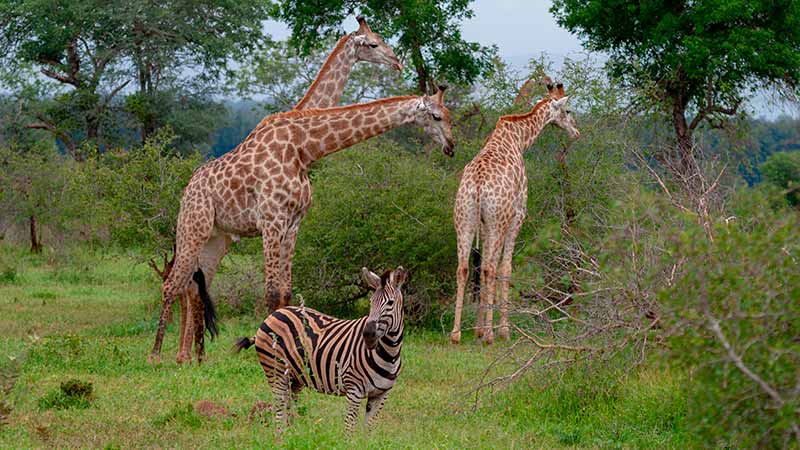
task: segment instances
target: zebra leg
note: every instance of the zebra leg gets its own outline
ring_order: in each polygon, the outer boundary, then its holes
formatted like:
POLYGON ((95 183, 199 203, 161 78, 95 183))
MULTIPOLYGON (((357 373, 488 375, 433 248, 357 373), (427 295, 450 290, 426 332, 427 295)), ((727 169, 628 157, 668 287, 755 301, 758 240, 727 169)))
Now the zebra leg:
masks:
POLYGON ((365 424, 370 428, 381 411, 388 395, 389 390, 377 396, 368 398, 366 408, 365 424))
POLYGON ((276 373, 271 381, 271 385, 273 397, 273 405, 275 412, 275 416, 276 430, 279 434, 283 432, 284 428, 288 427, 288 415, 290 395, 290 385, 289 383, 288 368, 283 373, 276 373))
POLYGON ((360 409, 363 398, 360 394, 349 389, 346 395, 348 401, 347 412, 345 423, 345 427, 347 434, 352 433, 360 409))

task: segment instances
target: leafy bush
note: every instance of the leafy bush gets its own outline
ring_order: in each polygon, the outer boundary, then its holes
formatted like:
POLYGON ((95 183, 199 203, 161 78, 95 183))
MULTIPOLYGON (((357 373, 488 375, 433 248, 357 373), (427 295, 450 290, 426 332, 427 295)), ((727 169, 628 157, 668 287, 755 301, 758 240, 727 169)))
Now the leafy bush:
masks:
POLYGON ((73 408, 84 409, 90 406, 93 392, 93 387, 91 382, 86 382, 75 379, 72 379, 62 382, 58 390, 53 390, 39 399, 38 404, 40 409, 69 409, 73 408))
POLYGON ((797 216, 779 211, 757 226, 736 221, 717 227, 713 240, 707 239, 699 225, 675 234, 672 253, 686 260, 682 277, 660 295, 660 301, 669 309, 674 335, 670 341, 672 359, 693 372, 692 382, 686 384, 690 400, 689 424, 710 442, 739 447, 784 447, 797 439, 799 392, 797 388, 797 369, 800 365, 797 331, 800 327, 800 224, 797 216))
POLYGON ((365 266, 376 272, 402 265, 410 270, 411 275, 405 294, 408 322, 419 322, 431 319, 440 299, 449 297, 454 283, 455 265, 455 236, 452 221, 452 202, 458 179, 451 173, 434 165, 431 160, 440 156, 411 155, 384 141, 376 141, 355 149, 351 149, 328 158, 311 172, 314 189, 314 203, 300 228, 294 264, 294 290, 303 296, 309 306, 319 307, 329 313, 350 312, 357 306, 355 300, 367 293, 360 283, 360 268, 365 266))
POLYGON ((201 162, 199 155, 195 154, 185 158, 168 148, 175 136, 168 130, 162 129, 142 147, 129 150, 113 150, 102 155, 97 161, 96 179, 100 186, 103 213, 113 241, 125 248, 140 248, 149 253, 159 250, 171 250, 175 232, 175 226, 182 192, 194 170, 201 162))
POLYGON ((766 181, 786 191, 785 193, 786 199, 791 206, 800 206, 800 152, 779 152, 771 155, 765 162, 761 164, 760 169, 766 181))

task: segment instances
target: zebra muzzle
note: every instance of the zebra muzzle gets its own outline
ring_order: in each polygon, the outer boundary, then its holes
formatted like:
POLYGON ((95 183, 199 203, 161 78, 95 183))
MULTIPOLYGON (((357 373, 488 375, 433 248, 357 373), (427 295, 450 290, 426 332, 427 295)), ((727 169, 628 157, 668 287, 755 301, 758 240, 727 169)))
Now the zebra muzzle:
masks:
POLYGON ((372 321, 366 323, 362 335, 364 339, 365 344, 367 348, 371 350, 375 348, 377 344, 377 327, 376 322, 372 321))

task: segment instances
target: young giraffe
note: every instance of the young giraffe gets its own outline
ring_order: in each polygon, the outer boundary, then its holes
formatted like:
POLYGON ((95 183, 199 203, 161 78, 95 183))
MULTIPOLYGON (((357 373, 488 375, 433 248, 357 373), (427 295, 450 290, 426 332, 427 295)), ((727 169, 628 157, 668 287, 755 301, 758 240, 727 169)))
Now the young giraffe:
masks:
MULTIPOLYGON (((327 108, 335 106, 339 103, 353 66, 361 61, 387 65, 399 71, 403 70, 402 65, 390 47, 384 43, 380 36, 373 32, 363 17, 358 15, 359 28, 354 32, 343 36, 337 43, 321 67, 317 75, 304 96, 292 110, 302 110, 314 108, 327 108)), ((191 361, 191 352, 193 340, 199 364, 202 360, 204 349, 203 341, 204 325, 204 306, 196 283, 191 281, 186 290, 180 296, 181 302, 179 349, 176 358, 178 364, 191 361)), ((209 255, 211 265, 215 259, 217 265, 227 252, 232 240, 224 239, 215 246, 203 251, 209 253, 220 252, 216 255, 209 255)), ((216 271, 216 265, 205 273, 208 290, 216 271)), ((163 315, 166 303, 162 307, 163 315)))
POLYGON ((501 339, 509 338, 508 307, 508 293, 514 244, 521 225, 526 215, 527 201, 527 180, 523 156, 523 151, 530 147, 545 126, 550 123, 567 131, 576 140, 580 135, 573 116, 566 108, 568 97, 564 96, 563 85, 558 83, 556 90, 548 83, 549 95, 535 104, 530 112, 523 114, 502 116, 480 152, 464 169, 454 206, 454 219, 457 236, 458 267, 457 272, 457 292, 454 325, 451 335, 451 343, 459 343, 461 338, 460 326, 464 292, 468 274, 468 260, 471 246, 479 227, 483 244, 480 277, 480 304, 476 328, 478 334, 488 345, 493 342, 492 320, 497 280, 501 281, 500 300, 501 319, 499 333, 501 339))
POLYGON ((175 266, 162 286, 163 308, 150 361, 156 361, 161 347, 168 310, 177 295, 186 290, 193 273, 198 270, 213 275, 233 236, 262 236, 264 250, 265 300, 269 312, 290 304, 291 295, 291 265, 298 228, 311 203, 311 186, 308 176, 309 165, 321 158, 404 124, 415 124, 421 126, 440 143, 445 154, 452 157, 454 146, 449 112, 443 103, 444 86, 434 96, 400 96, 351 106, 280 113, 266 117, 236 149, 200 167, 193 175, 183 193, 177 227, 177 248, 175 266))

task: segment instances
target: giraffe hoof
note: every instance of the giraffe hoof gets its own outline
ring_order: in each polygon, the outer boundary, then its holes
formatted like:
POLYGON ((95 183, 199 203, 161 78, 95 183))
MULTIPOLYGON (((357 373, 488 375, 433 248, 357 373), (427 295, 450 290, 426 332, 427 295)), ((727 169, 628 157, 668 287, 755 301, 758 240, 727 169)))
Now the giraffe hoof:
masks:
POLYGON ((148 357, 148 363, 151 364, 160 364, 161 360, 160 354, 155 353, 151 353, 148 357))
POLYGON ((459 331, 455 332, 451 332, 450 336, 450 340, 451 344, 459 344, 461 340, 461 333, 462 332, 459 331))
POLYGON ((483 343, 487 345, 492 345, 494 341, 494 338, 493 331, 490 330, 484 334, 482 340, 483 338, 483 343))
POLYGON ((477 338, 481 338, 484 336, 484 332, 483 327, 477 327, 476 330, 476 336, 477 338))
POLYGON ((192 359, 190 355, 183 353, 178 353, 176 356, 176 361, 179 365, 185 362, 187 362, 191 363, 192 359))
POLYGON ((506 341, 510 339, 510 331, 508 327, 507 326, 505 327, 501 326, 499 330, 498 338, 503 341, 506 341))

